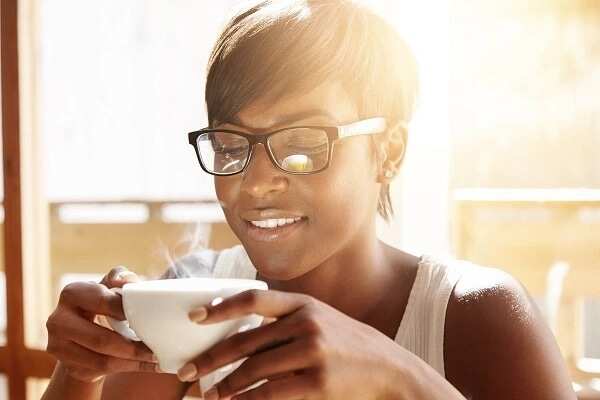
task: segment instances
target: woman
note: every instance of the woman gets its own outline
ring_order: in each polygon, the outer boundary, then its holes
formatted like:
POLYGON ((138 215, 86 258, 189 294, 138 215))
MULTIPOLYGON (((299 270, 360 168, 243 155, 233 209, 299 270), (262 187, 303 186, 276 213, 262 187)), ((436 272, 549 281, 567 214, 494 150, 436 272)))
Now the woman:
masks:
MULTIPOLYGON (((182 368, 177 376, 157 373, 151 351, 91 322, 99 314, 124 319, 119 298, 107 289, 138 278, 122 268, 111 271, 100 284, 78 283, 64 288, 58 307, 48 321, 49 350, 59 361, 44 399, 181 399, 191 383, 230 363, 248 357, 246 361, 205 394, 205 398, 268 399, 575 399, 555 341, 523 288, 514 278, 498 270, 410 254, 386 245, 375 237, 376 212, 388 219, 392 214, 388 185, 401 167, 407 138, 406 125, 410 119, 417 91, 415 64, 410 52, 390 26, 382 19, 348 0, 280 0, 264 1, 235 15, 217 41, 209 63, 206 91, 209 128, 188 134, 202 168, 215 176, 216 191, 227 221, 244 246, 227 251, 235 262, 216 262, 212 275, 255 277, 269 283, 269 292, 250 291, 189 314, 197 323, 208 323, 255 312, 271 319, 268 325, 230 337, 182 368)), ((172 267, 168 274, 202 274, 199 265, 188 267, 194 255, 172 267)))

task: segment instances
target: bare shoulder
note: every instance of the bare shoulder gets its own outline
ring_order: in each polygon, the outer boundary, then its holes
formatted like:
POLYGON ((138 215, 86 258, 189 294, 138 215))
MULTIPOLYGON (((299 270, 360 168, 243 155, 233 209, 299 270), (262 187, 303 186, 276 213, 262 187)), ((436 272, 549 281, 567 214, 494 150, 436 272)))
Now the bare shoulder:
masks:
MULTIPOLYGON (((482 311, 486 314, 491 311, 510 311, 510 321, 516 321, 522 318, 529 318, 538 311, 534 305, 527 291, 519 281, 511 275, 499 269, 480 266, 471 265, 467 272, 463 273, 455 286, 449 302, 449 307, 460 312, 456 317, 466 317, 473 312, 482 311)), ((491 322, 501 322, 492 317, 491 322)))
POLYGON ((509 274, 497 269, 472 265, 465 271, 457 283, 449 300, 446 316, 444 354, 445 360, 446 378, 468 397, 476 399, 492 399, 525 398, 533 400, 550 399, 575 399, 565 365, 553 336, 527 291, 519 281, 509 274))

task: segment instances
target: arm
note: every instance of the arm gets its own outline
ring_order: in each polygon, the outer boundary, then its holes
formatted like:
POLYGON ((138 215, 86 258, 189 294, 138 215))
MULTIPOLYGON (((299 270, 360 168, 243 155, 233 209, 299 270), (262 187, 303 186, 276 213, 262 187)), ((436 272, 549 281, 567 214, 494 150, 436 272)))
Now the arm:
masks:
POLYGON ((250 290, 228 298, 216 305, 206 305, 190 313, 190 318, 197 323, 210 324, 253 313, 276 319, 273 322, 232 336, 218 343, 197 358, 189 365, 192 372, 187 378, 194 379, 242 358, 248 357, 241 365, 206 394, 207 399, 216 392, 223 398, 235 395, 235 399, 243 400, 270 398, 281 400, 304 398, 359 400, 367 399, 396 400, 431 399, 464 400, 463 396, 434 370, 417 357, 374 328, 351 318, 328 305, 306 295, 272 290, 250 290))
POLYGON ((71 377, 66 371, 64 366, 59 362, 54 372, 49 385, 41 400, 79 400, 83 399, 94 400, 178 400, 182 399, 192 383, 183 383, 178 380, 176 375, 164 374, 132 373, 122 373, 112 374, 95 382, 85 382, 71 377))
POLYGON ((57 364, 47 388, 41 399, 42 400, 75 400, 86 399, 93 400, 100 399, 100 395, 102 388, 102 379, 95 382, 85 382, 74 378, 68 374, 64 365, 59 361, 57 364))
POLYGON ((120 373, 107 376, 104 383, 101 400, 179 400, 183 398, 187 391, 193 383, 179 381, 176 375, 170 374, 125 373, 120 373))
POLYGON ((55 357, 58 361, 50 383, 43 396, 43 400, 62 399, 96 400, 100 398, 105 377, 114 373, 138 371, 151 375, 156 375, 155 371, 156 365, 151 351, 141 343, 130 341, 101 325, 94 322, 97 316, 106 315, 122 320, 124 316, 120 297, 107 288, 119 286, 138 277, 122 268, 116 268, 104 277, 101 284, 90 282, 78 282, 67 285, 61 292, 57 307, 47 320, 48 338, 47 351, 55 357))
POLYGON ((396 365, 386 369, 392 373, 387 379, 388 384, 386 394, 380 398, 383 400, 400 400, 404 399, 437 400, 441 399, 448 400, 465 400, 465 398, 454 386, 429 365, 424 361, 415 355, 398 346, 400 350, 396 356, 392 358, 392 363, 396 365))
POLYGON ((463 393, 476 400, 524 399, 535 400, 575 399, 568 374, 554 337, 531 300, 525 288, 513 277, 501 271, 489 268, 479 268, 471 274, 465 274, 455 288, 448 305, 446 324, 445 348, 446 376, 463 393))

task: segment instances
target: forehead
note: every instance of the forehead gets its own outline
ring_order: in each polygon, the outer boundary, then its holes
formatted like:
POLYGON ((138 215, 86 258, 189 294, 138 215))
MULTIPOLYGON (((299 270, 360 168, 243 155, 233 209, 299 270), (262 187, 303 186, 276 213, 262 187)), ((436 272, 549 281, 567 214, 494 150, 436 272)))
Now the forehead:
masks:
POLYGON ((351 122, 358 117, 358 111, 354 100, 340 82, 325 82, 318 86, 304 91, 287 94, 276 99, 265 97, 251 103, 240 111, 236 116, 234 123, 243 127, 253 129, 272 129, 303 121, 312 121, 338 125, 351 122))

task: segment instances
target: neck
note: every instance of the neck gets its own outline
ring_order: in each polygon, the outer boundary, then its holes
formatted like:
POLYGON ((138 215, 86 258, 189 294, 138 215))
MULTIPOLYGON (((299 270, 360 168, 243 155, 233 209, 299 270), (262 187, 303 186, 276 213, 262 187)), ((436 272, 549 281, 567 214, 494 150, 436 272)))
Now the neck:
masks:
POLYGON ((355 319, 364 320, 369 313, 378 303, 393 281, 393 277, 397 270, 394 266, 393 253, 389 247, 377 239, 374 226, 371 233, 354 239, 343 248, 307 273, 294 279, 284 281, 261 279, 267 281, 269 288, 282 291, 306 294, 324 302, 355 319))

